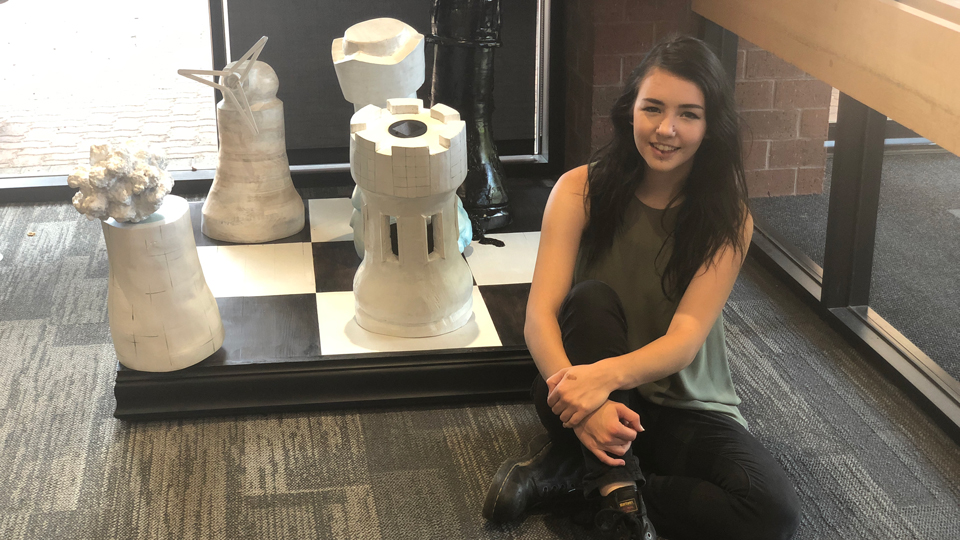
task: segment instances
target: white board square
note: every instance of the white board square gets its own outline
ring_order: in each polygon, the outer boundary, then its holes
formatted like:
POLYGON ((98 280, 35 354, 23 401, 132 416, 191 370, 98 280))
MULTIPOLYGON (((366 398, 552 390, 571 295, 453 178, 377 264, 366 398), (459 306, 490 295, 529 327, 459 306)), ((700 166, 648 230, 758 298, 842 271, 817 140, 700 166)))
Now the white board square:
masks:
POLYGON ((530 232, 491 234, 485 236, 505 242, 503 247, 473 242, 465 251, 466 259, 478 285, 499 285, 531 282, 539 245, 540 231, 530 232))
POLYGON ((312 245, 308 243, 280 243, 270 244, 215 246, 201 246, 197 248, 204 276, 215 297, 261 296, 316 293, 316 283, 313 267, 312 245))
POLYGON ((317 293, 317 308, 320 333, 320 347, 322 356, 333 355, 382 352, 472 348, 483 347, 500 347, 501 343, 478 287, 474 286, 473 291, 473 315, 466 325, 455 331, 438 336, 419 338, 404 338, 372 333, 360 327, 355 320, 355 300, 352 292, 333 292, 317 293))
POLYGON ((308 201, 311 239, 312 242, 353 241, 353 232, 350 223, 353 207, 349 198, 334 198, 332 199, 312 199, 308 201))

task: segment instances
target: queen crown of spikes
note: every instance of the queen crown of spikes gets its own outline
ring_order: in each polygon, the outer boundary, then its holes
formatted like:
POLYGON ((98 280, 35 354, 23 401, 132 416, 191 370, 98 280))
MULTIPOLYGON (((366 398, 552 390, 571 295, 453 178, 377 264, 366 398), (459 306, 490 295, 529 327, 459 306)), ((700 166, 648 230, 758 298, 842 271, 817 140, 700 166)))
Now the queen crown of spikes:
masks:
POLYGON ((259 129, 243 89, 243 84, 268 40, 267 36, 263 36, 231 66, 222 70, 190 70, 182 69, 178 70, 178 74, 188 78, 220 90, 228 101, 241 112, 246 124, 255 134, 259 134, 259 129), (219 78, 218 82, 200 78, 202 76, 211 76, 219 78))

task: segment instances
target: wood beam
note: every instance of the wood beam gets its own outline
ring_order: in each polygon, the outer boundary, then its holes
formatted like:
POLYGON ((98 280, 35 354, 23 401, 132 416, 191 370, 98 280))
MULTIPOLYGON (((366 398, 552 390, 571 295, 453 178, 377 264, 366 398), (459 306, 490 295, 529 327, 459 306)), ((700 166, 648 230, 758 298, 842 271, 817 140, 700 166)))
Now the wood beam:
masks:
POLYGON ((695 12, 750 41, 918 133, 954 153, 960 155, 960 102, 956 98, 960 85, 960 25, 911 6, 891 0, 721 0, 692 0, 692 7, 695 12))
POLYGON ((960 0, 898 0, 902 3, 943 19, 955 23, 960 24, 960 0))

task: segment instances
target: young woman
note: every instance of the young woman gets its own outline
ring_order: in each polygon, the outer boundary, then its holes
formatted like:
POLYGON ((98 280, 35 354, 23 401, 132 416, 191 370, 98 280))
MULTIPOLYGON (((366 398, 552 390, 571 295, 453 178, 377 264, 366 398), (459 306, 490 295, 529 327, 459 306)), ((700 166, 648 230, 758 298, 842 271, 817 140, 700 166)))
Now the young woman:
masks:
POLYGON ((528 455, 507 461, 497 473, 484 504, 484 516, 493 521, 507 521, 550 503, 556 495, 580 495, 599 502, 596 527, 613 538, 656 539, 658 532, 671 539, 785 539, 792 536, 800 520, 795 488, 774 459, 746 429, 726 358, 721 311, 733 287, 751 239, 752 220, 747 207, 738 122, 732 90, 717 57, 699 40, 680 36, 655 46, 631 75, 610 114, 615 135, 590 166, 581 166, 560 177, 545 208, 539 251, 527 309, 525 339, 540 373, 533 387, 534 402, 547 433, 532 440, 528 455))

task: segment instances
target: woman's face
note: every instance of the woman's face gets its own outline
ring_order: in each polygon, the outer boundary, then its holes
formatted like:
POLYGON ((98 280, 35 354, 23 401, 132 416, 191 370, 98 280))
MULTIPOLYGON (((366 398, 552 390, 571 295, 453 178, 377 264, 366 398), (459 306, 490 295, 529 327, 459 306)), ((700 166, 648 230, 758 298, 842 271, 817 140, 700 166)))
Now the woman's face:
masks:
POLYGON ((702 92, 697 85, 660 68, 655 68, 641 81, 633 112, 633 132, 637 148, 649 168, 662 173, 675 173, 685 179, 692 167, 694 156, 706 133, 705 100, 702 92))

